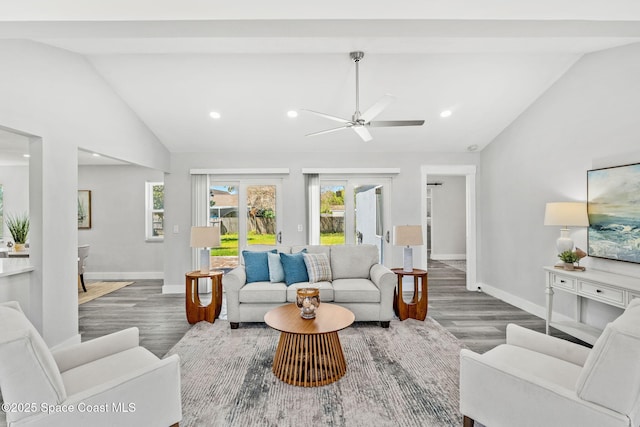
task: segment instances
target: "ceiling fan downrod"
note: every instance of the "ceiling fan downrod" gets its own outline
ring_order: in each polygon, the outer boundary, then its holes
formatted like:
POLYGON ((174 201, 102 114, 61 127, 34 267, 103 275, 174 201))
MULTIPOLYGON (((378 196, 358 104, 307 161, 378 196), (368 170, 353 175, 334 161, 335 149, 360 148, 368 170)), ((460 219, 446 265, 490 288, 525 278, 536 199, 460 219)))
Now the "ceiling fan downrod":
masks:
POLYGON ((356 70, 356 108, 355 112, 352 117, 352 121, 359 123, 361 114, 359 108, 359 62, 364 56, 364 52, 360 51, 353 51, 355 52, 350 52, 350 56, 353 61, 354 59, 356 70))

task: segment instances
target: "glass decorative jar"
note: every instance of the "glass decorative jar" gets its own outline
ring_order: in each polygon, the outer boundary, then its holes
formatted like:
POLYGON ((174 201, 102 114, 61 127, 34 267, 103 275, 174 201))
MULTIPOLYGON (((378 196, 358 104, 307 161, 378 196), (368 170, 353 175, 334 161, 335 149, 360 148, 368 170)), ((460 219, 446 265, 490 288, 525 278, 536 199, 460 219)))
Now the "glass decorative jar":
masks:
POLYGON ((312 319, 316 317, 316 312, 320 304, 319 289, 315 288, 301 288, 297 290, 296 306, 301 309, 301 317, 305 319, 312 319))

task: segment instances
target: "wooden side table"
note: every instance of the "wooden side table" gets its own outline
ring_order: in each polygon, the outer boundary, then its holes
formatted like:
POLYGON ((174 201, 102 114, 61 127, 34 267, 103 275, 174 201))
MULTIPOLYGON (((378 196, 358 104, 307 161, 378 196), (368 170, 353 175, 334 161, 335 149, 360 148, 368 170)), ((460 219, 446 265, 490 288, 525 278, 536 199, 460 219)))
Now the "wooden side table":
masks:
POLYGON ((408 318, 412 318, 418 320, 425 320, 428 308, 428 290, 427 271, 419 269, 414 269, 410 272, 406 272, 401 268, 395 268, 391 271, 396 274, 398 279, 394 297, 394 310, 400 320, 404 320, 408 318), (402 296, 402 282, 404 276, 413 276, 414 280, 414 290, 413 297, 410 303, 406 303, 402 296), (419 278, 421 282, 421 291, 419 295, 419 278))
POLYGON ((222 271, 211 271, 203 275, 200 271, 193 271, 186 274, 186 312, 188 323, 193 324, 203 320, 213 323, 220 313, 222 304, 222 271), (212 298, 210 303, 206 306, 202 305, 199 297, 198 288, 198 279, 209 278, 212 282, 212 298))

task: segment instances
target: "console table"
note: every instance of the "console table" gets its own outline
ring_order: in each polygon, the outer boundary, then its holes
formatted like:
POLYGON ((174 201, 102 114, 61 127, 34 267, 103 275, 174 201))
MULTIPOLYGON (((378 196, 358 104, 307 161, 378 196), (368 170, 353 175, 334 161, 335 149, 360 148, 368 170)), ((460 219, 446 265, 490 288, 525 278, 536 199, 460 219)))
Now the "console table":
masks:
POLYGON ((640 278, 632 277, 598 270, 576 271, 568 271, 551 267, 544 267, 546 278, 546 333, 549 334, 549 328, 553 327, 591 344, 595 342, 603 331, 582 322, 582 299, 588 299, 624 309, 633 298, 640 298, 640 278), (574 322, 556 322, 552 320, 553 297, 556 290, 575 295, 574 322))

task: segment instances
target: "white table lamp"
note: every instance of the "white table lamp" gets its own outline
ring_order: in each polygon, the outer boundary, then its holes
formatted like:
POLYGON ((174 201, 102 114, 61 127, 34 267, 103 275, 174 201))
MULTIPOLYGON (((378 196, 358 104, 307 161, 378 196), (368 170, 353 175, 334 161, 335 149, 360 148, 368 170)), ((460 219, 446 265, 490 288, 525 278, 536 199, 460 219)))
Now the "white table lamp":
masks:
POLYGON ((210 253, 209 248, 220 246, 220 227, 197 227, 195 226, 191 228, 191 241, 190 246, 193 248, 203 248, 200 253, 200 272, 203 274, 209 274, 210 270, 210 253))
POLYGON ((545 213, 544 225, 551 226, 562 226, 561 230, 561 234, 556 243, 557 250, 559 254, 565 251, 572 251, 574 244, 573 240, 569 236, 569 226, 589 227, 586 203, 582 202, 555 202, 546 204, 545 213))
POLYGON ((419 225, 405 225, 403 226, 394 226, 394 233, 393 244, 399 246, 405 246, 403 254, 403 270, 406 272, 413 272, 413 259, 411 246, 418 246, 423 244, 422 227, 419 225))

